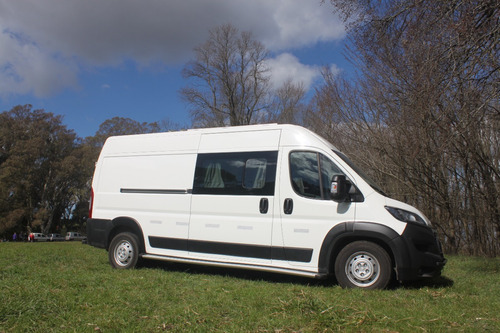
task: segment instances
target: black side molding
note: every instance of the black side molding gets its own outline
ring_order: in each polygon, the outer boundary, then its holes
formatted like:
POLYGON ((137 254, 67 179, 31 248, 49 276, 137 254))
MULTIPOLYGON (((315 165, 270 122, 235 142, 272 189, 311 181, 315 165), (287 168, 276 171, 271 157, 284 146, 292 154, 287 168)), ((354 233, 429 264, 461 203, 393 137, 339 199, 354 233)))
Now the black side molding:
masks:
POLYGON ((121 188, 119 193, 138 194, 188 194, 192 193, 192 189, 143 189, 125 188, 121 188))
POLYGON ((152 247, 175 250, 222 255, 263 259, 269 259, 290 261, 303 262, 310 262, 312 257, 313 250, 304 248, 289 248, 247 244, 218 242, 186 239, 182 239, 161 237, 149 236, 149 242, 152 247))

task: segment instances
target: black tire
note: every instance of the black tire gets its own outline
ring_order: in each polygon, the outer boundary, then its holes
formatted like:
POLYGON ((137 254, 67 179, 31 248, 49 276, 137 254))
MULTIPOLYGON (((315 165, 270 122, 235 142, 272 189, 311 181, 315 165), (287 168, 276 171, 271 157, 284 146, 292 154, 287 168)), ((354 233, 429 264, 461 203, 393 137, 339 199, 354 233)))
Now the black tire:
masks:
POLYGON ((391 260, 387 252, 380 246, 374 243, 367 241, 356 241, 349 244, 342 249, 338 255, 335 262, 335 275, 339 285, 345 288, 384 289, 392 279, 392 267, 391 260))
POLYGON ((127 269, 134 268, 137 264, 139 256, 139 244, 137 236, 135 234, 127 232, 123 232, 115 236, 111 242, 108 253, 109 261, 113 268, 122 269, 127 269))

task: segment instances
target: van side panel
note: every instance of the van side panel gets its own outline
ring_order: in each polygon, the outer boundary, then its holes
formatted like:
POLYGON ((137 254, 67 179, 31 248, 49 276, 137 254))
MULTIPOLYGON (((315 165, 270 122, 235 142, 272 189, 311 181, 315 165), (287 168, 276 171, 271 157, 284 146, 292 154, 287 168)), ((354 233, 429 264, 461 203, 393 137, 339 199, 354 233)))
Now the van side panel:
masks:
POLYGON ((121 216, 132 218, 140 224, 144 234, 146 251, 155 254, 173 254, 169 251, 150 248, 148 240, 148 235, 187 239, 189 228, 189 217, 191 198, 191 190, 196 154, 172 154, 170 155, 156 155, 113 157, 104 157, 101 164, 98 187, 94 200, 94 215, 102 219, 114 219, 121 216))
POLYGON ((194 165, 196 158, 196 154, 177 154, 175 155, 152 155, 113 157, 106 157, 103 161, 101 177, 99 187, 100 192, 116 193, 123 189, 145 189, 186 190, 191 188, 192 184, 194 165))
POLYGON ((185 131, 175 132, 159 133, 135 135, 112 137, 108 138, 101 153, 102 157, 117 156, 140 155, 169 154, 177 154, 196 153, 199 143, 200 133, 185 131))
POLYGON ((208 133, 202 135, 199 148, 199 153, 210 152, 208 153, 223 152, 246 151, 256 151, 277 150, 279 143, 281 134, 281 130, 265 130, 241 132, 215 133, 208 133))

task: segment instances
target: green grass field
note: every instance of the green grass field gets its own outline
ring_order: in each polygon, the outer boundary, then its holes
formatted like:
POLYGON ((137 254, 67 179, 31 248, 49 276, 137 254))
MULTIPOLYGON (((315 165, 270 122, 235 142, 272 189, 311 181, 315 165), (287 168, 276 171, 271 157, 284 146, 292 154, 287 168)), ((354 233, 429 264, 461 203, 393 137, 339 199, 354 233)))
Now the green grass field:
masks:
POLYGON ((76 242, 55 243, 0 243, 0 332, 45 332, 49 331, 106 332, 128 331, 133 332, 187 332, 327 332, 331 331, 380 332, 428 332, 455 331, 478 332, 483 331, 500 332, 500 258, 493 259, 450 256, 441 278, 424 283, 413 283, 383 291, 343 290, 332 281, 320 281, 274 274, 154 262, 146 262, 141 269, 129 270, 115 270, 107 263, 107 252, 76 242))

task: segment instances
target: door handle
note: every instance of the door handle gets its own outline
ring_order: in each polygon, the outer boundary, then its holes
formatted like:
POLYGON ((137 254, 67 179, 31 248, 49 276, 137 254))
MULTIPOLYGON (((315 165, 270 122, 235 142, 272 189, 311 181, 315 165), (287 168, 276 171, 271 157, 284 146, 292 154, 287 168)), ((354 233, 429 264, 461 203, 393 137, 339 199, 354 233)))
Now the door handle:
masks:
POLYGON ((293 210, 293 200, 290 198, 286 198, 284 202, 284 213, 288 215, 292 214, 293 210))
POLYGON ((266 214, 268 212, 269 204, 268 199, 266 198, 261 198, 259 205, 259 209, 261 214, 266 214))

